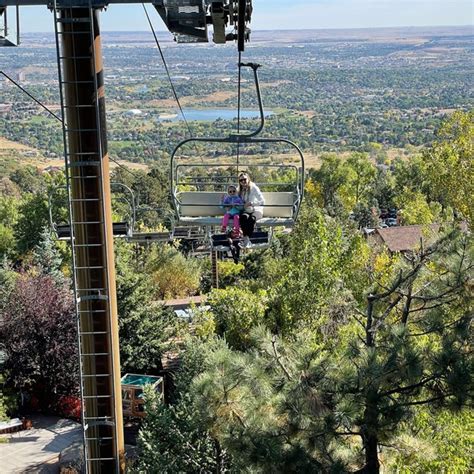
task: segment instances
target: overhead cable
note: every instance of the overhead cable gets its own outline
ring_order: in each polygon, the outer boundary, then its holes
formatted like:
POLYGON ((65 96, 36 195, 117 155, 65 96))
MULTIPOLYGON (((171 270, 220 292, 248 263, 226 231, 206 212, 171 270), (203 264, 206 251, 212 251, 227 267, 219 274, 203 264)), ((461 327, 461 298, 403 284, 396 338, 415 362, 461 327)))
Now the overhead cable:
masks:
MULTIPOLYGON (((0 73, 17 87, 45 110, 52 116, 57 120, 63 124, 63 121, 60 116, 59 116, 53 112, 45 105, 10 77, 4 72, 0 70, 0 73)), ((141 177, 127 167, 123 165, 115 159, 109 156, 110 161, 114 162, 117 166, 125 171, 129 172, 131 174, 136 178, 141 179, 141 177)))
POLYGON ((4 72, 0 70, 0 74, 1 74, 8 80, 21 90, 27 95, 44 109, 51 115, 62 123, 62 119, 43 104, 38 100, 19 84, 10 77, 4 72))
POLYGON ((145 12, 149 25, 153 35, 163 63, 170 85, 175 99, 179 108, 181 114, 188 130, 190 137, 193 135, 191 129, 187 120, 183 109, 180 102, 174 85, 171 77, 167 63, 160 44, 155 31, 147 10, 144 4, 142 3, 143 8, 145 12))

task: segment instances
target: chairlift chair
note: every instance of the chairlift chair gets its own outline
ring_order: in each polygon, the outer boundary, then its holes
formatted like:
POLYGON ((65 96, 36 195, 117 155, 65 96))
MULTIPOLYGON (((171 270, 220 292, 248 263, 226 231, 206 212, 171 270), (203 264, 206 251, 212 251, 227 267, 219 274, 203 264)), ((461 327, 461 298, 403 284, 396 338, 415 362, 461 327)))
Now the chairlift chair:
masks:
MULTIPOLYGON (((127 186, 121 183, 115 182, 110 186, 120 187, 130 194, 130 199, 122 199, 129 207, 129 219, 126 221, 113 222, 113 233, 114 237, 130 238, 132 234, 136 216, 135 215, 135 200, 133 191, 127 186)), ((56 192, 60 189, 66 189, 66 186, 60 186, 51 192, 48 197, 48 203, 50 226, 52 230, 56 235, 59 240, 71 240, 71 228, 69 223, 56 223, 53 214, 53 199, 56 192)), ((91 205, 96 205, 96 202, 91 202, 91 205)))
POLYGON ((201 240, 205 239, 206 233, 202 227, 190 227, 176 226, 174 217, 174 213, 164 209, 146 205, 138 205, 136 208, 136 216, 139 216, 146 212, 156 212, 161 214, 163 221, 167 221, 167 227, 171 230, 157 231, 148 231, 140 232, 135 226, 128 240, 131 242, 142 244, 149 244, 153 242, 168 242, 179 239, 190 240, 201 240))
MULTIPOLYGON (((223 214, 221 206, 221 198, 228 184, 236 184, 239 172, 250 169, 257 175, 259 171, 276 172, 287 177, 287 182, 277 181, 254 180, 262 191, 265 201, 263 218, 257 221, 257 231, 262 233, 250 239, 255 248, 268 247, 272 234, 265 229, 280 226, 287 228, 293 227, 297 219, 304 192, 304 157, 299 147, 290 140, 283 138, 270 138, 258 136, 264 127, 265 119, 257 72, 259 65, 239 63, 239 67, 248 67, 253 70, 260 113, 260 125, 254 132, 232 134, 227 137, 191 138, 184 140, 177 145, 171 156, 171 170, 170 175, 172 200, 176 216, 176 224, 182 226, 204 226, 212 229, 220 225, 223 214), (197 149, 204 144, 230 145, 238 148, 237 159, 220 162, 215 157, 208 160, 199 162, 182 151, 187 146, 193 146, 197 149), (287 147, 292 151, 290 160, 287 154, 281 163, 262 163, 248 158, 249 154, 243 153, 246 146, 252 153, 252 147, 266 148, 271 147, 277 148, 287 147), (213 176, 217 171, 221 171, 219 176, 213 176)), ((217 234, 211 231, 211 244, 217 250, 225 248, 226 234, 217 234)), ((281 158, 274 154, 269 154, 272 159, 281 158)))
POLYGON ((141 232, 135 227, 131 235, 128 239, 131 242, 141 244, 149 244, 153 242, 170 242, 173 238, 172 231, 174 224, 174 216, 166 211, 164 209, 147 205, 136 205, 136 216, 140 216, 147 212, 154 212, 162 214, 163 220, 168 220, 170 230, 160 231, 149 231, 149 230, 141 232))

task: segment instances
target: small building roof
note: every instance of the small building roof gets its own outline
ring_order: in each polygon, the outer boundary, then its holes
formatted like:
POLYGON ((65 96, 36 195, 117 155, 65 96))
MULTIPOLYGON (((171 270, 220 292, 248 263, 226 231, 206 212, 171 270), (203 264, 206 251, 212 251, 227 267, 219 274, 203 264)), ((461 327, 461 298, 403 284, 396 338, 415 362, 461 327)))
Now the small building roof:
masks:
POLYGON ((399 226, 384 228, 380 228, 376 229, 376 233, 391 252, 397 252, 412 251, 420 246, 421 239, 431 241, 434 235, 438 233, 440 228, 439 224, 433 224, 431 225, 419 225, 399 226))
POLYGON ((175 310, 183 310, 188 308, 192 305, 200 306, 206 302, 206 295, 200 295, 198 296, 193 296, 185 298, 179 299, 166 300, 161 302, 166 306, 172 308, 175 310))
POLYGON ((162 380, 162 376, 157 376, 137 374, 125 374, 121 380, 121 384, 126 385, 135 385, 142 386, 146 384, 154 384, 162 380))

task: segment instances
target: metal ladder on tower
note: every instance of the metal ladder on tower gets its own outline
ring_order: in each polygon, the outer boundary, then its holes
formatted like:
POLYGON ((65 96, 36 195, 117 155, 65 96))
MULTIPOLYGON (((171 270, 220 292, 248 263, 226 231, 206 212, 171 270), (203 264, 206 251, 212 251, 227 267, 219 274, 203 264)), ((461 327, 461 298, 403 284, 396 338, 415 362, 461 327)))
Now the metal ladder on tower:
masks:
POLYGON ((86 472, 119 472, 119 462, 117 425, 115 420, 114 377, 112 366, 112 349, 109 292, 107 238, 104 180, 102 165, 104 154, 102 137, 105 132, 99 101, 99 89, 103 84, 103 75, 99 76, 96 70, 97 62, 95 47, 95 13, 91 5, 60 7, 54 1, 55 35, 56 39, 62 115, 65 163, 70 218, 73 280, 75 296, 79 344, 81 401, 86 472))

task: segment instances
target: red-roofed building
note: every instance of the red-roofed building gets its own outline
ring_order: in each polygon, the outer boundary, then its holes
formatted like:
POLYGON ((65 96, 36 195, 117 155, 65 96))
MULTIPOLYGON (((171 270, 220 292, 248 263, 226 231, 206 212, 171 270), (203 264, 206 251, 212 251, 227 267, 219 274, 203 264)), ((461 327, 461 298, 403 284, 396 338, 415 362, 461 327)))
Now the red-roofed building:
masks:
POLYGON ((435 239, 439 232, 440 228, 440 224, 432 224, 430 225, 419 225, 399 226, 375 229, 374 233, 369 236, 369 239, 373 244, 385 247, 392 253, 405 252, 410 252, 415 250, 421 246, 422 240, 425 245, 430 243, 435 239))

